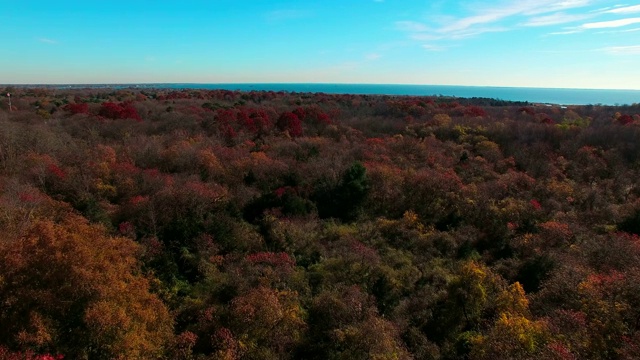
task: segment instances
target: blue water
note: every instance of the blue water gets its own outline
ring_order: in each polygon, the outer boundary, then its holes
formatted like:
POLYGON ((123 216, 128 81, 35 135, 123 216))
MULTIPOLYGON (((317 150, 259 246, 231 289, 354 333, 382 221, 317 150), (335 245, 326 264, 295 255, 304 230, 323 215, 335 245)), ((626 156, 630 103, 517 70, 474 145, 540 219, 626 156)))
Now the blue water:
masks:
POLYGON ((152 83, 142 84, 47 85, 62 88, 125 88, 129 87, 163 89, 216 89, 250 91, 280 91, 302 93, 382 95, 437 96, 446 96, 466 98, 478 97, 512 101, 524 101, 532 103, 537 103, 567 105, 628 105, 640 103, 640 90, 579 89, 508 87, 460 86, 436 85, 408 85, 386 84, 336 84, 314 83, 247 83, 237 84, 221 83, 217 84, 195 83, 152 83))
POLYGON ((185 83, 183 84, 145 84, 144 87, 183 89, 218 89, 248 91, 256 90, 265 91, 280 91, 306 93, 350 94, 432 96, 437 95, 467 98, 476 97, 488 98, 512 101, 527 101, 533 103, 542 103, 566 105, 586 105, 590 104, 615 105, 627 105, 640 103, 640 90, 577 89, 498 87, 454 86, 434 85, 395 85, 373 84, 346 84, 288 83, 278 84, 268 83, 238 84, 205 84, 185 83))

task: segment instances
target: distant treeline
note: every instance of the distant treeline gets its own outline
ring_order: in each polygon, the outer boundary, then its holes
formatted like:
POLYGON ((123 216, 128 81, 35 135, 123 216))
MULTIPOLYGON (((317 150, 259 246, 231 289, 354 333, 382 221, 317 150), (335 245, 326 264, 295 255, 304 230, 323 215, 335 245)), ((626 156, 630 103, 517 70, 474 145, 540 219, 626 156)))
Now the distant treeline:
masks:
POLYGON ((16 87, 5 88, 12 100, 0 103, 0 359, 625 359, 640 358, 640 145, 640 106, 547 106, 483 98, 354 95, 189 89, 16 87))

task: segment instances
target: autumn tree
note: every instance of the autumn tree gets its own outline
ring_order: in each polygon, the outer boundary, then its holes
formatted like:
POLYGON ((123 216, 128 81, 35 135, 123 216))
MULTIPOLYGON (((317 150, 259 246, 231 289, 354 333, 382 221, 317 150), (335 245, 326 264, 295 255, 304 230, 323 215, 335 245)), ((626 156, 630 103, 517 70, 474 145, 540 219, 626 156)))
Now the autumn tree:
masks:
POLYGON ((165 344, 171 336, 172 322, 167 309, 157 297, 149 292, 149 280, 140 273, 136 256, 139 247, 129 240, 108 236, 102 227, 88 224, 82 217, 68 214, 59 224, 49 220, 37 220, 18 239, 4 239, 0 245, 0 298, 4 305, 0 315, 0 344, 21 351, 31 350, 39 352, 59 353, 71 358, 94 358, 99 359, 124 358, 136 358, 161 355, 165 344))
POLYGON ((341 287, 335 291, 329 291, 319 294, 314 300, 309 312, 310 337, 302 350, 300 355, 306 358, 315 359, 412 359, 399 336, 398 329, 389 321, 379 316, 376 311, 371 298, 356 286, 341 287))
POLYGON ((470 340, 472 344, 471 359, 494 359, 500 357, 519 359, 532 359, 539 358, 544 350, 550 335, 545 321, 533 319, 530 313, 528 300, 521 285, 516 282, 499 293, 496 300, 499 312, 497 318, 485 333, 472 335, 470 340))
POLYGON ((290 112, 285 112, 280 115, 276 123, 279 130, 283 131, 287 131, 290 135, 294 137, 298 137, 302 135, 303 131, 302 127, 302 123, 299 117, 296 113, 290 112))
POLYGON ((101 106, 98 113, 99 115, 109 119, 133 119, 139 121, 143 121, 137 110, 132 103, 128 102, 118 103, 108 102, 104 102, 101 106))
POLYGON ((246 294, 235 298, 231 305, 231 314, 233 321, 230 327, 236 338, 241 342, 240 351, 244 358, 251 359, 284 359, 291 358, 293 349, 298 346, 305 332, 306 324, 303 318, 304 314, 299 301, 297 293, 286 290, 275 290, 263 287, 257 287, 246 294))
POLYGON ((70 103, 64 106, 63 109, 73 115, 80 114, 87 114, 89 111, 89 107, 87 103, 81 103, 83 102, 79 103, 70 103))

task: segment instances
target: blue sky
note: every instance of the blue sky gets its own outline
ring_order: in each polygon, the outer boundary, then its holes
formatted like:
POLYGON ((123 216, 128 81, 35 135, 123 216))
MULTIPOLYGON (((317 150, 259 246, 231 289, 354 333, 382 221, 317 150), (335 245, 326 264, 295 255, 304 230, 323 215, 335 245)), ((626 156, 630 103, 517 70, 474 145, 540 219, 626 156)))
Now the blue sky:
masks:
POLYGON ((0 35, 0 83, 127 83, 190 82, 209 83, 274 82, 375 83, 640 89, 640 2, 593 0, 473 0, 469 1, 425 0, 341 0, 269 1, 265 0, 155 1, 72 1, 0 0, 2 31, 0 35))

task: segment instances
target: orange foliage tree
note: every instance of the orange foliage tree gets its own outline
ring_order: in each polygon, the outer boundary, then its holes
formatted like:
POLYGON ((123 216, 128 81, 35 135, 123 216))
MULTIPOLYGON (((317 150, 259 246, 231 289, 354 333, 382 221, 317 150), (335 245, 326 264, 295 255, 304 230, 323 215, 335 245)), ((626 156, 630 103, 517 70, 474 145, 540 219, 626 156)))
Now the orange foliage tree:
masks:
POLYGON ((3 305, 0 311, 0 344, 16 350, 64 354, 67 358, 128 359, 160 355, 172 332, 172 320, 167 309, 157 297, 149 292, 149 280, 140 273, 136 257, 139 246, 127 239, 108 236, 102 227, 88 224, 84 218, 69 214, 59 224, 49 220, 37 220, 17 238, 3 240, 0 244, 0 301, 3 305))

